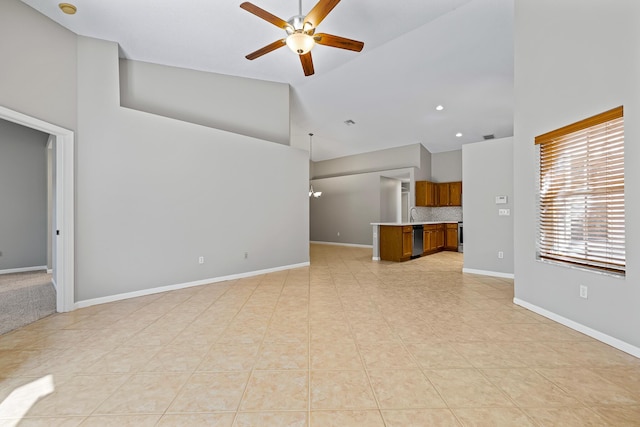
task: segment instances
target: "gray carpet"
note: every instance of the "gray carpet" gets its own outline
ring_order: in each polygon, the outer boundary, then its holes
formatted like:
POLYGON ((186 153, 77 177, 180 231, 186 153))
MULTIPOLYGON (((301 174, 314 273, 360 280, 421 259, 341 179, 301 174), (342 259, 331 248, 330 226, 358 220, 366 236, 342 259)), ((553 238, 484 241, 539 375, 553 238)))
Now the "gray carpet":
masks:
POLYGON ((56 294, 51 279, 51 275, 43 271, 0 275, 0 335, 33 322, 54 313, 56 309, 56 294))

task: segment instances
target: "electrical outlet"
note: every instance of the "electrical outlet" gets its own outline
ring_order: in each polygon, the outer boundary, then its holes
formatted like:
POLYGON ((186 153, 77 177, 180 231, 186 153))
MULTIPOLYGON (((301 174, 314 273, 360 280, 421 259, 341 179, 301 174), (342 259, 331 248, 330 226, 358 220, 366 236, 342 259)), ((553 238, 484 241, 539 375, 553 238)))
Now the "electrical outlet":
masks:
POLYGON ((579 290, 580 297, 583 298, 587 299, 588 297, 588 287, 584 285, 580 285, 579 290))
POLYGON ((244 252, 244 259, 248 259, 248 252, 244 252))
POLYGON ((498 257, 499 259, 503 259, 504 258, 504 254, 503 251, 498 251, 498 257))
POLYGON ((498 215, 501 216, 510 216, 510 209, 499 209, 498 211, 498 215))
POLYGON ((200 264, 204 264, 205 260, 204 262, 204 257, 202 256, 201 255, 198 259, 198 263, 200 264))

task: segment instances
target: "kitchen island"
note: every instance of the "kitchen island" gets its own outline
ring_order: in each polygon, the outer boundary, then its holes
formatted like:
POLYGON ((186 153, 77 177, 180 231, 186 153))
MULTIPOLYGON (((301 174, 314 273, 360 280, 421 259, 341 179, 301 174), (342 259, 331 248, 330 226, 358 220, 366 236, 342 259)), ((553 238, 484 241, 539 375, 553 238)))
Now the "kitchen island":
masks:
POLYGON ((444 250, 458 250, 458 221, 416 221, 414 222, 388 223, 370 223, 373 227, 373 260, 404 261, 444 250))

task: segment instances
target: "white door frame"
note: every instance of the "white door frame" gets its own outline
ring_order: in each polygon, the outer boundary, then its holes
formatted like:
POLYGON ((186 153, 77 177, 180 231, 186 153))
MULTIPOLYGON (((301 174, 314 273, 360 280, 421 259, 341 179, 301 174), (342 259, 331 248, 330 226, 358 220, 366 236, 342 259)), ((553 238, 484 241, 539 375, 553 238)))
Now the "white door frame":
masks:
POLYGON ((74 309, 74 273, 75 269, 74 250, 74 208, 75 204, 74 159, 74 132, 52 124, 0 106, 0 118, 12 122, 53 135, 56 142, 56 183, 55 192, 56 196, 55 229, 57 233, 53 249, 56 255, 53 267, 56 280, 57 312, 66 312, 74 309))

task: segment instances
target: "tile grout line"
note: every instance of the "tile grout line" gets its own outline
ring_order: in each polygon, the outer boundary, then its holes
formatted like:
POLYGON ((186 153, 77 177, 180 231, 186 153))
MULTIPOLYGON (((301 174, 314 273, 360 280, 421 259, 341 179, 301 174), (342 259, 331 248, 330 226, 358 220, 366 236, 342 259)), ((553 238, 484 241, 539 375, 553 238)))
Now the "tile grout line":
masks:
MULTIPOLYGON (((372 382, 365 362, 361 352, 359 344, 346 311, 342 297, 335 283, 335 280, 331 270, 330 270, 333 285, 336 289, 336 294, 340 303, 342 310, 345 315, 345 319, 354 342, 365 374, 367 379, 368 385, 377 407, 377 412, 385 427, 387 426, 386 420, 383 416, 379 400, 372 385, 372 382)), ((357 279, 347 267, 347 270, 361 289, 362 287, 357 279)))
MULTIPOLYGON (((268 329, 275 312, 278 302, 282 295, 286 281, 286 277, 290 274, 287 270, 286 276, 281 285, 277 300, 267 322, 266 328, 258 347, 258 351, 249 373, 249 376, 237 405, 233 421, 232 422, 232 426, 236 425, 236 422, 241 409, 241 406, 246 396, 250 384, 254 374, 256 365, 260 359, 261 351, 263 347, 268 329)), ((240 313, 247 303, 255 293, 264 279, 268 275, 263 275, 258 283, 238 312, 240 313)))
POLYGON ((308 272, 307 279, 308 277, 307 290, 307 354, 307 379, 308 383, 307 392, 307 423, 308 427, 312 427, 311 410, 312 389, 311 376, 312 363, 311 358, 311 301, 312 293, 311 295, 312 283, 312 269, 311 258, 310 260, 310 264, 307 268, 308 272))

